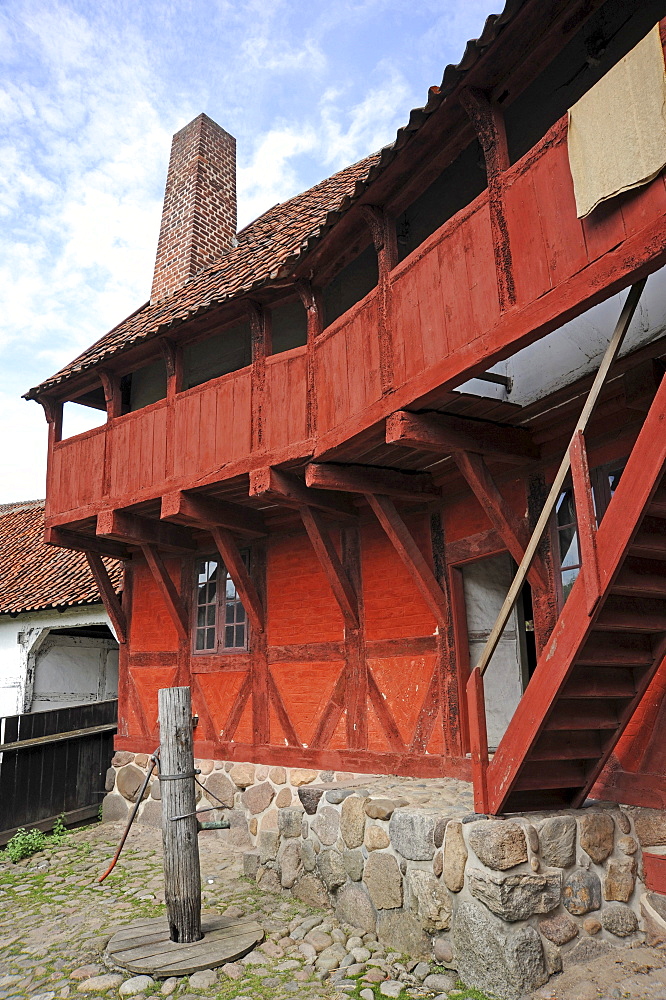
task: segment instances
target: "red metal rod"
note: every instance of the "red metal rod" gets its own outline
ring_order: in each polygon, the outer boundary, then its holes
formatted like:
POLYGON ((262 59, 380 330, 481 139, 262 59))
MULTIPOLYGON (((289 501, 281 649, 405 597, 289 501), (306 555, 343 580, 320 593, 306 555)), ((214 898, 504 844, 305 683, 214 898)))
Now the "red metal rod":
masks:
POLYGON ((116 852, 108 868, 97 880, 98 883, 102 883, 113 870, 118 860, 140 805, 149 780, 157 763, 157 759, 154 754, 151 758, 151 765, 147 773, 122 837, 116 852))

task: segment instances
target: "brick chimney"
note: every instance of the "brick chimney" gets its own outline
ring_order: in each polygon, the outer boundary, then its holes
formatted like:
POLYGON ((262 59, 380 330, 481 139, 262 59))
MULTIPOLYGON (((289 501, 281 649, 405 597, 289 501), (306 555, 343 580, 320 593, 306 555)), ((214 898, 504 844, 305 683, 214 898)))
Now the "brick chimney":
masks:
POLYGON ((234 245, 237 221, 236 180, 236 139, 203 113, 173 136, 151 295, 151 304, 163 300, 184 286, 189 279, 209 263, 221 257, 234 245))

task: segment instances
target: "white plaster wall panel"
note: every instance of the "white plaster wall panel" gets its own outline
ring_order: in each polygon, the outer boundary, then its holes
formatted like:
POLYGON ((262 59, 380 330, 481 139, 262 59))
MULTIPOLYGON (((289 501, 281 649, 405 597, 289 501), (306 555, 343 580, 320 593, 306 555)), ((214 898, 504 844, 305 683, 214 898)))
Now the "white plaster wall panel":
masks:
POLYGON ((6 620, 0 617, 0 717, 17 714, 22 704, 23 667, 17 637, 17 619, 12 619, 6 616, 6 620))
MULTIPOLYGON (((113 628, 101 604, 69 609, 62 612, 51 610, 21 614, 14 617, 7 615, 0 616, 0 717, 17 714, 29 709, 32 681, 35 656, 39 649, 39 642, 48 635, 44 630, 106 624, 113 632, 113 628)), ((107 667, 107 676, 110 684, 117 684, 117 652, 107 667)))
MULTIPOLYGON (((484 678, 487 728, 489 748, 497 747, 521 698, 524 687, 525 654, 521 637, 522 618, 518 609, 514 608, 484 678)), ((479 661, 487 639, 501 608, 514 574, 514 565, 508 553, 479 560, 463 566, 463 578, 471 668, 479 661)))
MULTIPOLYGON (((503 388, 474 378, 457 388, 462 391, 505 400, 521 406, 525 406, 597 370, 612 334, 627 294, 626 290, 610 298, 489 370, 512 378, 512 387, 509 393, 503 388)), ((666 269, 662 269, 649 277, 620 356, 626 355, 666 335, 666 269)))
POLYGON ((99 697, 105 700, 118 698, 119 667, 119 649, 115 647, 107 650, 105 678, 105 686, 99 697))
MULTIPOLYGON (((104 639, 64 637, 51 633, 42 645, 36 659, 31 711, 38 711, 68 704, 79 704, 103 699, 107 690, 107 668, 110 643, 104 639)), ((115 687, 117 692, 117 673, 115 687)))

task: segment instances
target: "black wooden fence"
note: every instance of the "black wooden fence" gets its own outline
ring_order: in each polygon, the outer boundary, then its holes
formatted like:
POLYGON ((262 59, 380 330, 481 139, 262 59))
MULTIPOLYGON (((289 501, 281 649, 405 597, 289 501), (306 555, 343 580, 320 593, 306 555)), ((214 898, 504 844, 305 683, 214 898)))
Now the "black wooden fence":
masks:
POLYGON ((63 816, 66 823, 74 823, 96 816, 104 793, 105 774, 113 754, 113 735, 116 729, 117 699, 88 704, 0 718, 0 844, 6 843, 19 827, 51 829, 58 817, 63 816))

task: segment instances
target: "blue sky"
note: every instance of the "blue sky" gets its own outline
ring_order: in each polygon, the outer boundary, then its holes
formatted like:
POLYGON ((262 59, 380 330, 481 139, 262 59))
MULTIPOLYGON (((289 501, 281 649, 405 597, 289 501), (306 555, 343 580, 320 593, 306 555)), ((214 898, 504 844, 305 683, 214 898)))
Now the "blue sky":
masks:
POLYGON ((171 135, 203 110, 237 137, 239 220, 241 226, 268 208, 393 140, 412 107, 424 104, 429 86, 440 83, 445 64, 459 61, 467 39, 480 35, 486 15, 502 6, 489 0, 314 0, 310 3, 290 0, 99 0, 95 3, 4 0, 0 8, 0 437, 0 503, 44 496, 46 425, 40 406, 21 400, 21 394, 63 365, 149 297, 171 135))

